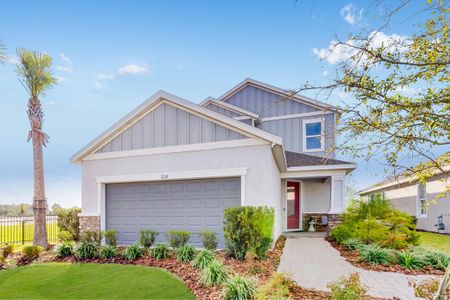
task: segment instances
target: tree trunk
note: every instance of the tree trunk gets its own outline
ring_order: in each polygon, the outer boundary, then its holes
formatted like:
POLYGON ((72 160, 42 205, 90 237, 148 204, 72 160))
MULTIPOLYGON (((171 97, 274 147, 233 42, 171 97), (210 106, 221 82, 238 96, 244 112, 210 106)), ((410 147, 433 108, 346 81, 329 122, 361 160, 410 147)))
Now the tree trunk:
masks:
POLYGON ((33 245, 46 247, 48 246, 46 222, 47 204, 45 196, 45 188, 43 162, 43 146, 46 142, 48 137, 42 130, 43 114, 40 102, 37 98, 30 98, 28 105, 28 115, 30 120, 31 128, 29 135, 29 141, 31 138, 33 145, 34 180, 34 195, 33 200, 34 222, 34 230, 33 245))

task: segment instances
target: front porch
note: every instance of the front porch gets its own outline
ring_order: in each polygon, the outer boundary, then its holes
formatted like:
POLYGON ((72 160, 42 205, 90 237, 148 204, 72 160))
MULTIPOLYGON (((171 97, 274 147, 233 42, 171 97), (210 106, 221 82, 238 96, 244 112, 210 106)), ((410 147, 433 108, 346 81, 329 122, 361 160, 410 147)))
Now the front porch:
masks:
POLYGON ((344 192, 346 170, 317 170, 313 171, 290 171, 282 174, 282 209, 283 229, 284 233, 300 231, 308 231, 310 222, 313 221, 315 231, 320 232, 327 232, 340 221, 340 214, 344 213, 346 205, 345 201, 344 192))

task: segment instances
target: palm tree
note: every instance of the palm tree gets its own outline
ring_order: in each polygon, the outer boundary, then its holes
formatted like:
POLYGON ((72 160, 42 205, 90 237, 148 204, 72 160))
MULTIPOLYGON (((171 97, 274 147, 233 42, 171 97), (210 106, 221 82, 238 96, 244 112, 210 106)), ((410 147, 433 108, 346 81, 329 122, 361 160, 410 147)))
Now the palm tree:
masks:
POLYGON ((27 111, 31 128, 28 135, 28 141, 32 140, 33 148, 34 178, 34 187, 33 208, 35 224, 34 232, 33 245, 48 246, 47 239, 46 221, 47 203, 45 195, 45 190, 42 147, 47 145, 48 140, 48 136, 42 129, 44 115, 40 101, 38 96, 42 95, 56 83, 56 79, 52 75, 50 68, 52 64, 52 58, 46 54, 22 49, 18 49, 17 52, 19 60, 17 67, 17 72, 20 81, 30 96, 28 103, 28 109, 27 111))

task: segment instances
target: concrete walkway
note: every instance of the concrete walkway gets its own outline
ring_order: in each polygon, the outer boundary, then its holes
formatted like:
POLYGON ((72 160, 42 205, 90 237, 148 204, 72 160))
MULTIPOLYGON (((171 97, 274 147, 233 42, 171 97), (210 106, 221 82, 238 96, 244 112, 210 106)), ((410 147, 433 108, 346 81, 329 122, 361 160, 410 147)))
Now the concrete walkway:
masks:
POLYGON ((409 282, 419 282, 434 277, 430 275, 420 275, 416 276, 390 272, 381 272, 365 270, 354 266, 346 261, 344 257, 326 241, 320 236, 314 236, 290 235, 287 240, 278 270, 286 274, 294 280, 301 286, 307 288, 312 288, 318 290, 328 290, 327 284, 356 272, 360 275, 361 281, 366 287, 370 296, 392 299, 394 297, 402 299, 416 299, 413 288, 409 286, 409 282))

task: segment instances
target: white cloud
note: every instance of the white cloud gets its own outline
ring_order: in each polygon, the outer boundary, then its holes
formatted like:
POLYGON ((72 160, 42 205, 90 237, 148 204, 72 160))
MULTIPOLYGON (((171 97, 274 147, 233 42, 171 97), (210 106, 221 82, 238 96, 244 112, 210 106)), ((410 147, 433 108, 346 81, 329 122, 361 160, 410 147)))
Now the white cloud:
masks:
POLYGON ((149 72, 148 68, 146 66, 142 66, 131 64, 127 64, 129 65, 125 65, 119 68, 117 73, 121 75, 128 74, 148 74, 149 72))
POLYGON ((60 56, 64 64, 65 65, 59 66, 57 66, 56 69, 62 72, 72 73, 73 71, 72 62, 70 58, 66 55, 63 53, 61 53, 60 56))
POLYGON ((322 73, 323 76, 328 76, 329 74, 330 73, 326 70, 323 70, 322 73))
POLYGON ((340 10, 340 14, 344 19, 347 22, 352 25, 355 23, 356 17, 356 9, 353 5, 352 3, 349 3, 340 10))
POLYGON ((101 91, 105 90, 109 88, 109 86, 98 81, 94 81, 94 89, 97 91, 101 91))
POLYGON ((18 64, 19 62, 18 58, 15 56, 10 55, 6 55, 5 57, 6 61, 6 63, 11 64, 18 64))
POLYGON ((60 76, 56 75, 58 76, 55 76, 56 79, 58 83, 65 82, 67 81, 67 78, 60 76))
POLYGON ((127 64, 120 67, 114 72, 109 74, 99 73, 94 75, 94 79, 99 80, 112 80, 118 77, 118 76, 127 75, 142 75, 150 73, 150 71, 148 67, 144 65, 127 64))
MULTIPOLYGON (((357 49, 350 47, 353 46, 358 46, 356 40, 347 40, 345 43, 349 45, 340 44, 336 41, 331 41, 327 48, 313 48, 313 53, 318 56, 321 60, 325 60, 331 64, 337 64, 349 60, 358 53, 357 49)), ((368 48, 374 49, 382 46, 388 49, 399 51, 404 51, 409 42, 409 37, 396 34, 389 35, 382 32, 376 32, 374 31, 368 35, 370 43, 368 48)))

